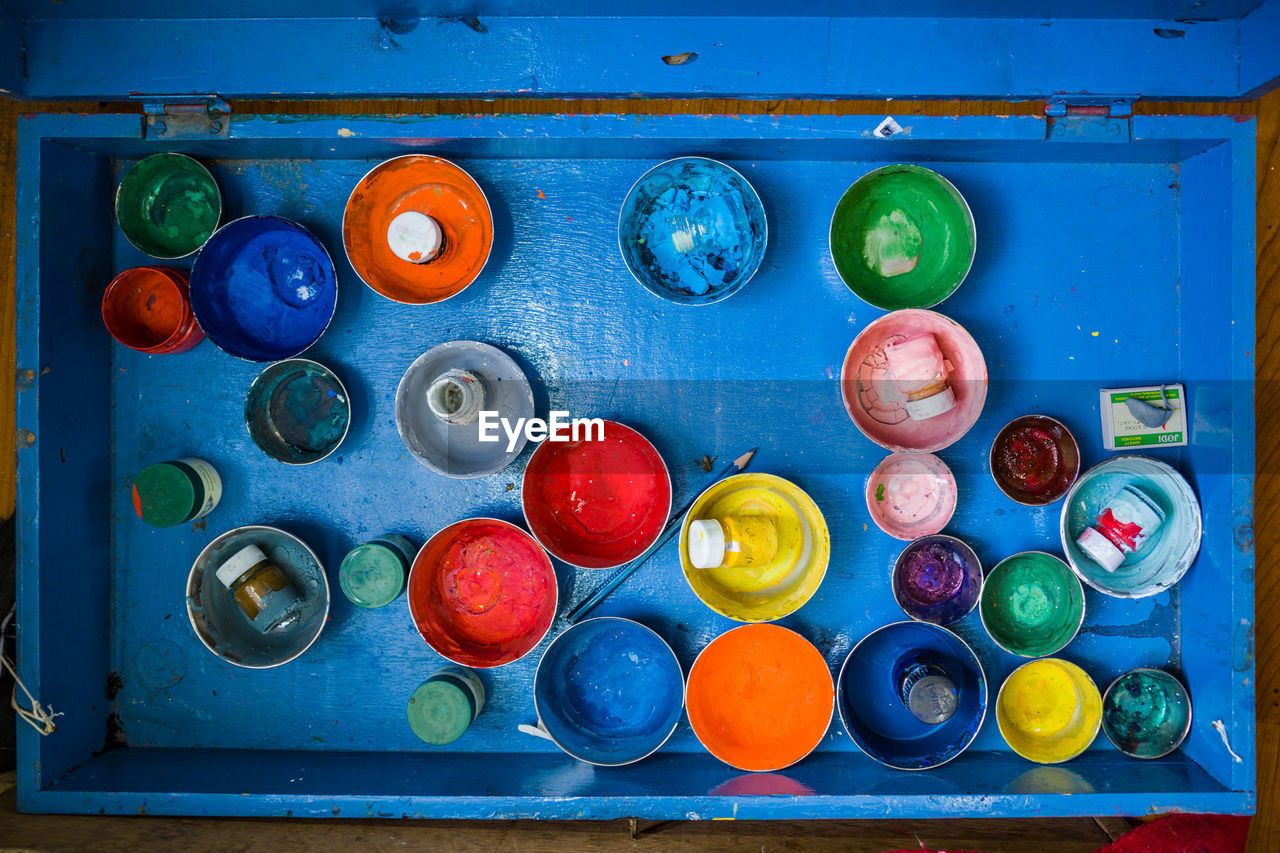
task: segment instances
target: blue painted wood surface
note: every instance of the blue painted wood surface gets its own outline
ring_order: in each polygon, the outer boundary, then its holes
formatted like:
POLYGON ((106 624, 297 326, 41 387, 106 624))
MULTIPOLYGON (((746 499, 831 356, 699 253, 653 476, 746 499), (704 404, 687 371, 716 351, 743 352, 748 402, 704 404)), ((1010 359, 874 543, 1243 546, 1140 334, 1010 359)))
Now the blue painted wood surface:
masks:
MULTIPOLYGON (((308 355, 340 371, 354 399, 352 433, 336 455, 312 467, 289 469, 260 455, 242 425, 243 396, 258 369, 205 343, 183 355, 150 357, 112 345, 95 312, 110 272, 144 261, 107 219, 113 182, 132 159, 168 147, 139 139, 138 117, 41 116, 20 125, 19 228, 40 238, 19 244, 19 368, 51 368, 18 396, 18 426, 36 437, 19 455, 21 659, 24 680, 66 716, 51 739, 22 731, 19 762, 22 808, 53 811, 454 816, 851 816, 1136 814, 1167 807, 1238 812, 1253 808, 1252 541, 1241 532, 1251 519, 1253 463, 1253 124, 1226 118, 1135 117, 1131 143, 1047 140, 1044 119, 912 118, 892 141, 870 136, 879 118, 530 117, 385 119, 259 117, 235 121, 231 138, 182 149, 209 159, 231 214, 278 213, 308 225, 336 256, 340 286, 336 319, 308 355), (217 533, 243 523, 275 523, 305 538, 333 572, 350 546, 390 531, 422 540, 450 521, 483 514, 520 521, 518 483, 529 449, 507 471, 474 481, 448 481, 415 464, 399 442, 390 411, 399 375, 417 355, 444 339, 485 339, 513 353, 533 379, 538 410, 617 418, 645 432, 668 461, 678 501, 706 477, 693 460, 762 446, 752 468, 794 478, 822 507, 833 535, 831 569, 815 598, 784 623, 814 641, 835 670, 855 640, 900 616, 887 580, 900 545, 871 526, 861 496, 865 475, 884 452, 859 435, 842 408, 835 376, 853 335, 879 315, 841 284, 826 249, 827 220, 841 192, 863 172, 900 159, 921 162, 944 173, 966 196, 977 218, 978 256, 968 282, 938 309, 966 325, 984 349, 992 378, 985 414, 968 437, 941 454, 960 480, 960 508, 947 530, 971 542, 986 565, 1030 547, 1058 551, 1056 508, 1024 509, 1003 498, 986 470, 986 446, 1011 416, 1039 410, 1063 419, 1078 436, 1086 464, 1101 459, 1097 388, 1179 378, 1188 384, 1192 446, 1154 452, 1186 473, 1204 504, 1206 537, 1198 560, 1177 590, 1131 602, 1088 593, 1085 628, 1064 654, 1102 683, 1138 664, 1180 668, 1192 692, 1197 721, 1183 751, 1154 764, 1132 762, 1104 742, 1052 774, 1012 756, 991 725, 957 761, 924 775, 888 770, 859 754, 835 722, 815 755, 783 774, 803 795, 787 800, 736 793, 735 775, 700 749, 685 721, 658 755, 633 767, 594 774, 514 726, 533 722, 532 677, 539 653, 483 676, 490 702, 467 736, 442 751, 416 741, 402 718, 405 696, 441 663, 415 633, 403 599, 375 612, 335 599, 330 625, 305 656, 280 669, 251 673, 226 666, 202 649, 183 618, 182 591, 192 559, 217 533), (349 190, 374 161, 410 148, 457 159, 487 190, 498 230, 492 260, 479 281, 452 301, 424 308, 392 304, 362 285, 341 254, 340 217, 349 190), (721 158, 753 180, 770 218, 771 243, 761 272, 730 300, 693 311, 653 297, 629 276, 616 249, 617 208, 632 182, 652 164, 680 152, 721 158), (202 529, 154 530, 136 521, 126 499, 129 477, 146 462, 194 454, 215 462, 225 480, 224 500, 202 529), (130 747, 91 759, 114 711, 130 747), (105 214, 70 233, 58 225, 89 204, 105 214), (1218 718, 1244 762, 1233 762, 1209 722, 1218 718), (102 689, 111 671, 123 681, 111 702, 102 689)), ((702 606, 682 581, 672 542, 597 611, 642 620, 671 642, 683 665, 731 623, 702 606)), ((974 615, 954 626, 982 658, 993 689, 1020 662, 991 645, 974 615)), ((566 608, 600 579, 557 566, 566 608)))

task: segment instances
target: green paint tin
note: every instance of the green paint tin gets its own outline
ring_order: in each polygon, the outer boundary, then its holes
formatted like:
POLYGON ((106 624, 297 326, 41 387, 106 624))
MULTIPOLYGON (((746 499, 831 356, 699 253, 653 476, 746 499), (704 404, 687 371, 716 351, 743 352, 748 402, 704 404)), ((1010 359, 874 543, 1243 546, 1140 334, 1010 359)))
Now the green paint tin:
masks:
POLYGON ((1189 732, 1192 719, 1191 702, 1187 691, 1175 677, 1161 670, 1152 668, 1138 668, 1123 674, 1113 681, 1104 695, 1102 725, 1109 740, 1126 755, 1141 759, 1156 759, 1169 754, 1179 747, 1189 732))
POLYGON ((222 495, 222 483, 218 472, 209 463, 197 458, 184 458, 150 465, 139 472, 132 483, 132 503, 136 514, 145 522, 155 527, 172 527, 204 516, 216 507, 222 495))
POLYGON ((160 259, 174 259, 190 255, 202 247, 216 229, 222 213, 222 199, 217 185, 207 168, 191 157, 177 153, 159 153, 143 158, 126 173, 117 191, 115 205, 116 218, 124 235, 140 251, 160 259))
POLYGON ((364 608, 377 608, 389 604, 399 596, 415 554, 412 544, 407 538, 394 534, 389 534, 356 547, 346 555, 339 568, 339 584, 344 594, 353 603, 364 608))
POLYGON ((985 578, 980 601, 980 616, 985 629, 997 645, 1015 655, 1031 658, 1054 654, 1066 646, 1076 635, 1083 621, 1085 609, 1083 588, 1079 580, 1061 559, 1043 552, 1024 552, 1009 557, 997 564, 985 578))
POLYGON ((976 230, 970 207, 956 188, 939 173, 917 165, 899 164, 879 168, 858 179, 840 198, 830 224, 830 250, 836 269, 846 285, 863 300, 880 309, 930 308, 948 298, 963 282, 971 267, 976 249, 976 230))
POLYGON ((483 685, 475 673, 460 667, 446 667, 436 672, 415 690, 408 701, 406 713, 409 725, 415 735, 427 744, 444 745, 454 742, 464 734, 483 708, 485 697, 483 685))

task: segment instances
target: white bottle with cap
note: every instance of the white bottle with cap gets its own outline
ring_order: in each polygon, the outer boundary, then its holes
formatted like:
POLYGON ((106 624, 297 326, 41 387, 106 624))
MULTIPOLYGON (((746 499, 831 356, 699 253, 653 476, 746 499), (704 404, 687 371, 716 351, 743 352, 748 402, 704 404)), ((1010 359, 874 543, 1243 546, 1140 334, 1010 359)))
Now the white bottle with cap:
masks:
POLYGON ((396 216, 390 223, 387 233, 388 244, 393 253, 403 260, 417 264, 425 264, 435 259, 443 249, 444 237, 440 225, 434 218, 417 211, 407 211, 396 216))
POLYGON ((777 526, 773 519, 763 516, 728 516, 721 518, 690 521, 686 542, 689 561, 696 569, 704 569, 764 566, 772 562, 777 554, 777 526))

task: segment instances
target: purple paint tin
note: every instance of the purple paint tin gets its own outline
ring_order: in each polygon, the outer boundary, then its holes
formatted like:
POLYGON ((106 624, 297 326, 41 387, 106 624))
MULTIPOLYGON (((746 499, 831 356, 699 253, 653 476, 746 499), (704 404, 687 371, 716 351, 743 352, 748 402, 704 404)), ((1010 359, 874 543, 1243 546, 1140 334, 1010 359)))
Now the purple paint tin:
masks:
POLYGON ((896 560, 892 574, 892 588, 895 599, 904 612, 912 619, 945 626, 961 620, 970 613, 979 602, 983 577, 981 564, 974 550, 961 540, 948 535, 936 534, 918 538, 906 546, 896 560))

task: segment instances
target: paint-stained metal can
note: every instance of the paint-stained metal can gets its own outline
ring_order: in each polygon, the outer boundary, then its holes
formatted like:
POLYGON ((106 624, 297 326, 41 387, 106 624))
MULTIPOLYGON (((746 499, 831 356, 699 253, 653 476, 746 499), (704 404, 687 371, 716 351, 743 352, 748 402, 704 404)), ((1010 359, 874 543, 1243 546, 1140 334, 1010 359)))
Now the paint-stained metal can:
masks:
POLYGON ((436 671, 411 694, 406 707, 407 720, 413 733, 424 742, 435 745, 444 745, 454 742, 465 733, 483 709, 485 696, 483 684, 475 673, 462 667, 450 666, 436 671))
POLYGON ((176 259, 191 255, 203 246, 216 229, 222 213, 222 198, 217 183, 207 168, 192 157, 174 152, 163 152, 144 157, 125 174, 117 190, 115 201, 115 215, 122 232, 134 247, 151 256, 163 259, 176 259))
POLYGON ((265 454, 278 461, 293 465, 306 465, 320 461, 334 452, 346 437, 351 422, 351 402, 346 388, 333 370, 317 362, 300 358, 293 358, 271 364, 254 380, 246 397, 244 416, 249 433, 255 443, 265 454))
POLYGON ((389 604, 399 596, 416 552, 411 542, 405 537, 395 534, 388 534, 356 547, 348 553, 339 567, 339 584, 344 594, 352 603, 365 608, 377 608, 389 604))
POLYGON ((104 291, 101 308, 104 325, 115 340, 125 346, 149 354, 181 353, 191 349, 204 339, 204 334, 196 321, 190 302, 187 276, 181 271, 161 266, 145 266, 126 269, 113 278, 104 291))
POLYGON ((217 471, 209 462, 196 458, 183 458, 147 466, 136 475, 131 486, 133 507, 137 516, 150 525, 158 527, 173 527, 205 516, 217 506, 222 496, 222 481, 217 471))

